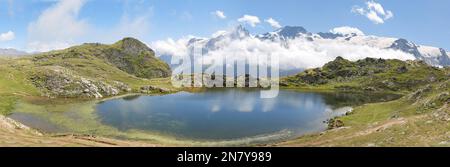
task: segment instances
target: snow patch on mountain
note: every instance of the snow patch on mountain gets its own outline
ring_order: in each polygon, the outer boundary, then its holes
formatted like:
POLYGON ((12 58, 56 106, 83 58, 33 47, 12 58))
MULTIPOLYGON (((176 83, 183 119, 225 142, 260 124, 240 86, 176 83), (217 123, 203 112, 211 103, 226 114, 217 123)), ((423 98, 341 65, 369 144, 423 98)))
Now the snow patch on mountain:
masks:
POLYGON ((428 58, 433 57, 437 57, 441 55, 441 50, 439 48, 428 46, 418 46, 418 50, 421 54, 424 57, 428 58))
POLYGON ((339 27, 333 28, 334 29, 330 30, 330 33, 344 35, 344 36, 347 35, 351 34, 360 35, 364 35, 364 33, 360 30, 356 28, 352 27, 344 26, 343 27, 339 27))

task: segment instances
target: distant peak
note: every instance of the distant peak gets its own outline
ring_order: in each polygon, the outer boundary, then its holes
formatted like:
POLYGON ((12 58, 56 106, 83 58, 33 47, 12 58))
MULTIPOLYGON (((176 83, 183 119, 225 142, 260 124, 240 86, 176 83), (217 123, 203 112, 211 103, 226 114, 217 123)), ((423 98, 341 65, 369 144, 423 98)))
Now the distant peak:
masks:
POLYGON ((303 33, 307 33, 307 31, 304 27, 300 26, 286 26, 281 28, 277 31, 284 32, 288 32, 303 33))
POLYGON ((233 31, 236 32, 243 32, 241 33, 249 34, 249 32, 243 25, 239 25, 235 27, 233 31))
POLYGON ((281 37, 290 38, 294 38, 300 35, 301 34, 306 34, 307 32, 308 31, 304 28, 300 26, 285 26, 285 27, 279 29, 277 32, 281 37))
POLYGON ((408 52, 412 52, 412 50, 416 50, 417 48, 417 46, 413 43, 405 39, 401 38, 395 41, 394 42, 391 46, 390 48, 398 49, 408 52))
POLYGON ((129 43, 140 44, 144 44, 145 46, 145 44, 138 40, 138 39, 130 37, 126 37, 121 40, 116 43, 129 43))
POLYGON ((153 52, 146 44, 142 42, 137 39, 131 37, 127 37, 119 41, 114 44, 115 46, 125 50, 125 51, 130 53, 131 54, 137 54, 141 52, 142 51, 148 51, 153 52))
POLYGON ((336 57, 334 61, 341 61, 345 60, 343 57, 339 56, 337 57, 336 57))
POLYGON ((245 30, 244 26, 240 24, 234 28, 237 30, 245 30))
POLYGON ((26 55, 30 54, 24 51, 20 51, 16 49, 12 48, 0 48, 0 56, 19 56, 26 55))
POLYGON ((232 38, 240 39, 243 38, 250 36, 250 32, 243 26, 241 25, 239 25, 235 27, 232 31, 228 33, 231 37, 232 38))

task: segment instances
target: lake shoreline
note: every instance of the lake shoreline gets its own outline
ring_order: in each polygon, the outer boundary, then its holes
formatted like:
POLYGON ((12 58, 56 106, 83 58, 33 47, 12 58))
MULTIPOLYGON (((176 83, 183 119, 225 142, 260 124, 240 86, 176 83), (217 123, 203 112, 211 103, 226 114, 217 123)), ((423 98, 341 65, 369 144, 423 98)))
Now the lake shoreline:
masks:
MULTIPOLYGON (((129 96, 138 96, 142 95, 151 96, 153 95, 137 93, 131 93, 133 94, 128 94, 117 96, 105 98, 98 100, 96 100, 96 103, 102 102, 115 99, 118 99, 129 96)), ((146 143, 148 141, 144 141, 138 140, 139 141, 126 139, 122 140, 121 139, 118 141, 131 142, 129 143, 137 142, 138 144, 142 144, 142 142, 146 143)), ((80 138, 80 136, 87 136, 82 134, 78 134, 74 133, 76 134, 61 134, 58 136, 59 135, 55 135, 59 137, 64 136, 79 136, 76 138, 80 138)), ((194 146, 197 144, 193 144, 191 143, 195 143, 199 144, 199 143, 191 141, 192 142, 187 142, 192 144, 186 144, 188 145, 181 144, 183 146, 187 146, 191 145, 194 146)), ((172 146, 170 145, 175 146, 180 144, 171 144, 168 142, 169 144, 167 145, 172 146)), ((100 137, 101 137, 101 135, 96 137, 91 135, 87 135, 95 138, 100 137)), ((52 137, 52 135, 50 134, 44 134, 44 135, 52 137)), ((117 139, 106 137, 108 139, 117 140, 117 139)), ((252 146, 258 146, 262 144, 260 144, 256 144, 252 146)), ((293 140, 299 137, 294 137, 296 138, 292 138, 292 140, 293 140)), ((275 145, 276 143, 280 143, 282 142, 280 139, 280 142, 276 142, 275 145)), ((153 144, 151 142, 147 144, 153 144)), ((316 132, 319 133, 324 133, 322 132, 316 132)), ((333 92, 337 92, 335 91, 330 91, 333 92)), ((304 135, 308 135, 310 134, 306 134, 304 135)), ((304 136, 302 135, 303 136, 298 136, 300 137, 304 136)), ((208 146, 207 143, 206 146, 208 146)), ((289 90, 291 89, 286 89, 289 90)), ((316 134, 315 132, 314 134, 316 134)), ((274 144, 273 142, 272 144, 274 144)), ((164 143, 163 145, 165 145, 164 143)), ((263 145, 265 145, 264 143, 263 145)))

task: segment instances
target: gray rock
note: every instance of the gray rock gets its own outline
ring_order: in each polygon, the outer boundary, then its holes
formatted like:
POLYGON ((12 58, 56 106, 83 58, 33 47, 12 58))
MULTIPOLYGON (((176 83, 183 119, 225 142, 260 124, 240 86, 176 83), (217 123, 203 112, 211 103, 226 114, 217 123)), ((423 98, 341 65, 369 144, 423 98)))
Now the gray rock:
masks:
POLYGON ((114 86, 107 83, 77 76, 70 71, 61 67, 51 67, 48 69, 40 72, 31 77, 34 85, 41 90, 42 94, 45 96, 54 98, 55 97, 83 98, 101 98, 109 96, 114 96, 120 94, 124 90, 131 90, 128 85, 118 82, 114 82, 114 86))
POLYGON ((172 90, 164 88, 154 87, 156 86, 147 85, 149 86, 144 86, 140 88, 142 94, 143 93, 167 93, 172 92, 172 90))

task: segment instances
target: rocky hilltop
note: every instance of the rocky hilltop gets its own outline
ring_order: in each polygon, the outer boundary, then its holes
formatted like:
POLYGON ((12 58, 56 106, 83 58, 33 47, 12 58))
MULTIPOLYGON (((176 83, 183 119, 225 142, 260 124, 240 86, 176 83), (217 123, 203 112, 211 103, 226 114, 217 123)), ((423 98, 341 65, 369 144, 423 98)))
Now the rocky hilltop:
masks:
POLYGON ((406 92, 415 90, 419 87, 447 78, 444 70, 429 65, 422 61, 411 61, 389 60, 368 58, 354 62, 345 59, 341 57, 337 57, 335 60, 328 63, 321 68, 310 69, 293 76, 287 77, 283 79, 281 85, 288 87, 319 87, 329 89, 365 91, 392 91, 399 92, 404 91, 406 92))
POLYGON ((125 72, 138 77, 151 79, 152 78, 159 78, 168 77, 171 72, 169 67, 167 64, 155 57, 155 52, 146 45, 138 40, 133 38, 126 38, 111 45, 107 45, 96 43, 91 43, 73 47, 64 50, 45 53, 34 57, 34 61, 46 61, 50 58, 56 58, 60 57, 64 59, 77 58, 81 58, 81 59, 93 57, 101 59, 125 72))
MULTIPOLYGON (((21 81, 20 87, 31 84, 34 88, 33 92, 39 92, 41 96, 52 97, 99 98, 118 95, 129 92, 138 92, 141 87, 151 85, 151 80, 157 78, 167 78, 171 73, 169 66, 167 64, 155 57, 154 51, 138 40, 131 38, 126 38, 111 45, 92 43, 72 47, 67 49, 38 54, 11 60, 0 65, 6 77, 21 81)), ((25 93, 31 92, 28 88, 25 93)))

